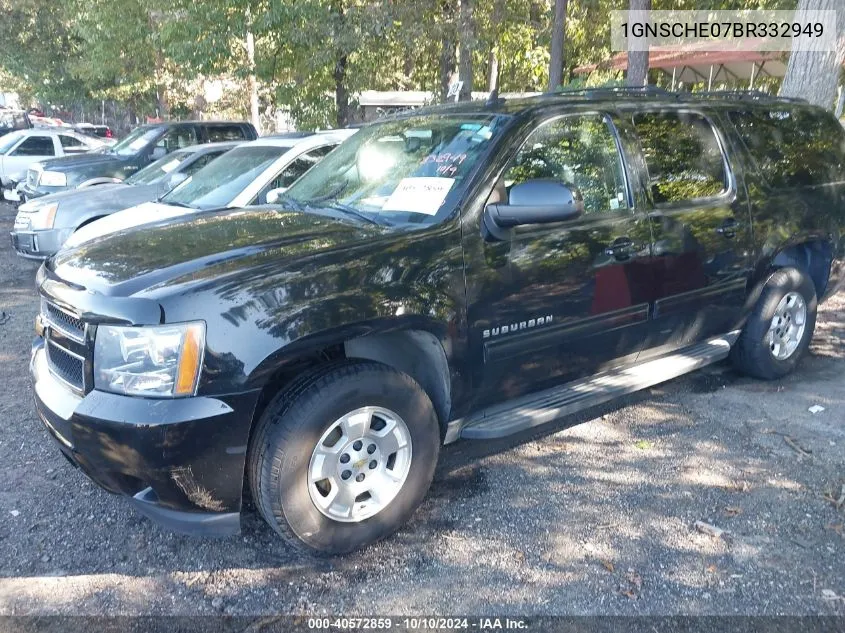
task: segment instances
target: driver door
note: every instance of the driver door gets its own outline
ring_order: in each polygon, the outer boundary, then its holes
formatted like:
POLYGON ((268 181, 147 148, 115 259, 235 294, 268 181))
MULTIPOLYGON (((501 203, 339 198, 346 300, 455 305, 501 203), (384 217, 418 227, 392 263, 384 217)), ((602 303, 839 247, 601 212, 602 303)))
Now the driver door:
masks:
POLYGON ((635 360, 647 332, 650 229, 643 214, 635 210, 615 128, 608 114, 592 112, 560 116, 544 120, 534 127, 501 173, 486 203, 507 204, 511 187, 535 179, 554 179, 580 191, 584 201, 584 213, 573 219, 552 224, 524 225, 509 229, 504 239, 494 239, 480 231, 481 217, 465 218, 464 240, 468 302, 469 351, 475 368, 473 378, 482 405, 505 400, 579 378, 610 366, 635 360))

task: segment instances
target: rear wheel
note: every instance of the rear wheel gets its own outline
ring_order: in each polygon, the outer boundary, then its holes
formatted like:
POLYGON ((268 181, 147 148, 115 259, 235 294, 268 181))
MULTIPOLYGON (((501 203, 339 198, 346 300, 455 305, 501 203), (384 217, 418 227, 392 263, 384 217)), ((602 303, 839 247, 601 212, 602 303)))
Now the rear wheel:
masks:
POLYGON ((732 358, 738 369, 750 375, 765 379, 774 379, 782 377, 791 372, 806 352, 813 334, 816 316, 817 300, 813 282, 805 273, 795 268, 783 268, 774 272, 763 290, 755 308, 732 351, 732 358))
POLYGON ((430 399, 412 378, 387 366, 369 361, 345 363, 324 369, 285 390, 270 403, 260 419, 250 446, 248 464, 251 493, 262 516, 290 545, 319 554, 340 554, 364 547, 393 533, 404 524, 425 496, 433 476, 440 444, 439 426, 430 399))

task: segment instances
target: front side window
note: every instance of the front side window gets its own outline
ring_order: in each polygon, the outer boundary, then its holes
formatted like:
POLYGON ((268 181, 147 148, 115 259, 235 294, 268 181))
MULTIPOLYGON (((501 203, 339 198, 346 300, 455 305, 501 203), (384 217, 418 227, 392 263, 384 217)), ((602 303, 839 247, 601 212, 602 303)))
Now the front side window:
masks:
POLYGON ((110 152, 122 156, 135 156, 151 142, 161 134, 161 128, 143 126, 135 129, 125 138, 117 143, 111 148, 110 152))
POLYGON ((179 165, 189 157, 192 153, 185 151, 177 151, 158 160, 126 179, 126 182, 130 184, 151 184, 166 176, 179 167, 179 165))
POLYGON ((165 154, 197 144, 197 138, 196 131, 193 127, 185 126, 179 126, 170 130, 160 139, 156 143, 154 152, 161 153, 162 149, 165 154))
POLYGON ((681 112, 645 112, 635 114, 632 119, 645 157, 654 204, 670 204, 716 197, 727 191, 728 185, 725 167, 725 160, 713 127, 705 117, 697 113, 681 112))
POLYGON ((622 160, 612 131, 605 117, 597 114, 562 117, 542 124, 530 134, 506 171, 498 188, 501 192, 500 200, 505 203, 507 194, 512 186, 534 179, 551 179, 578 190, 583 198, 585 214, 628 208, 628 202, 622 160))
POLYGON ((254 146, 244 145, 228 152, 218 160, 213 161, 195 174, 191 178, 175 188, 161 199, 163 203, 189 206, 201 209, 221 208, 228 205, 267 168, 290 148, 282 146, 254 146))
POLYGON ((511 118, 506 115, 479 114, 475 115, 427 115, 373 124, 358 131, 292 185, 287 192, 289 200, 315 208, 350 208, 356 212, 377 216, 389 223, 431 224, 450 215, 468 182, 476 164, 503 132, 511 118))
POLYGON ((12 153, 13 156, 55 156, 55 151, 54 144, 52 138, 48 136, 30 136, 23 141, 12 153))
POLYGON ((274 179, 272 188, 289 187, 320 161, 326 155, 336 146, 332 145, 330 146, 316 148, 297 157, 274 179))

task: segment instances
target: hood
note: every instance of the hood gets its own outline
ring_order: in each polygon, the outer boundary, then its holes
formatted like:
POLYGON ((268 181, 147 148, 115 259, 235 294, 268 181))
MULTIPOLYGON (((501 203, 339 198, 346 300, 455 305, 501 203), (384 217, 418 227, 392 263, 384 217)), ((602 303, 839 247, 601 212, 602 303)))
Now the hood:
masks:
POLYGON ((82 169, 95 166, 104 166, 112 164, 120 164, 123 162, 121 158, 112 154, 90 153, 70 155, 39 161, 44 170, 56 171, 60 172, 69 173, 78 169, 82 169))
MULTIPOLYGON (((73 248, 65 248, 46 263, 47 268, 60 278, 102 294, 118 296, 132 296, 154 288, 202 279, 206 281, 252 267, 285 262, 314 255, 356 242, 364 242, 385 233, 387 229, 370 225, 359 225, 325 216, 255 207, 243 209, 193 213, 189 213, 145 225, 142 230, 128 228, 93 239, 73 248)), ((140 205, 138 209, 165 205, 140 205)))
MULTIPOLYGON (((197 212, 197 209, 173 206, 150 201, 144 202, 139 199, 140 204, 133 206, 131 200, 126 204, 114 203, 119 204, 119 210, 106 217, 86 225, 72 234, 64 244, 62 248, 70 248, 78 246, 83 243, 118 231, 122 231, 147 224, 197 212)), ((87 207, 89 202, 85 199, 81 200, 87 207)), ((155 198, 155 189, 149 197, 155 198)))
MULTIPOLYGON (((87 218, 111 214, 155 199, 163 190, 158 184, 130 185, 122 183, 109 183, 86 188, 69 190, 37 198, 40 204, 58 203, 56 226, 78 227, 81 218, 87 218)), ((101 221, 79 229, 84 231, 101 221)))

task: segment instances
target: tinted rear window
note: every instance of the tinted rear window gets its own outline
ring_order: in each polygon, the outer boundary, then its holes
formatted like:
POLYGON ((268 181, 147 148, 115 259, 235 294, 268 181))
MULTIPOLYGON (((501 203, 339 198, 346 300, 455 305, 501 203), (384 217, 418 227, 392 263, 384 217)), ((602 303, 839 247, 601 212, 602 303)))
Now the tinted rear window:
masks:
POLYGON ((837 182, 845 180, 845 132, 839 122, 825 113, 807 109, 730 112, 729 117, 749 151, 760 173, 770 186, 777 188, 808 186, 837 182))
POLYGON ((209 142, 219 142, 243 140, 247 138, 243 127, 238 125, 215 125, 207 128, 209 142))

